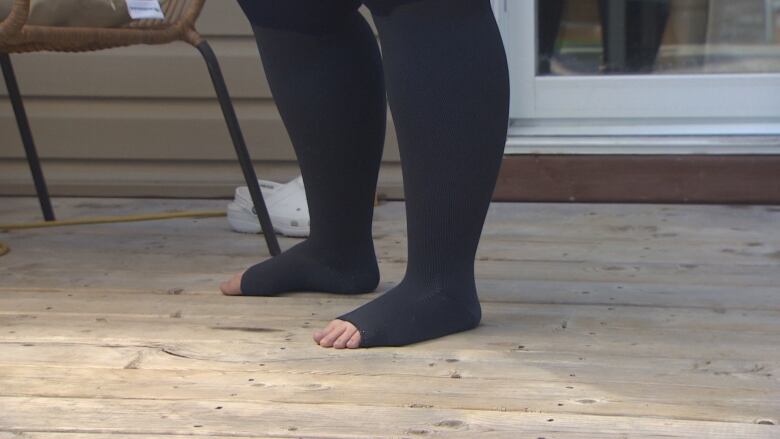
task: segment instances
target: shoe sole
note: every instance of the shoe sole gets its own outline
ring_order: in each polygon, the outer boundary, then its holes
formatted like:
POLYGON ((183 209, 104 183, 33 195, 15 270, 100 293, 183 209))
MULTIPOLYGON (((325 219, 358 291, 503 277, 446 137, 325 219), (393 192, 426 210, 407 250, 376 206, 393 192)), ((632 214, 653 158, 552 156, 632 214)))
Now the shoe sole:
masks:
MULTIPOLYGON (((232 202, 228 207, 228 213, 227 217, 230 225, 233 230, 241 233, 254 234, 262 233, 262 229, 256 216, 240 208, 235 207, 232 202)), ((271 218, 275 232, 290 237, 308 237, 311 229, 307 227, 297 227, 290 225, 281 225, 279 221, 271 218)))

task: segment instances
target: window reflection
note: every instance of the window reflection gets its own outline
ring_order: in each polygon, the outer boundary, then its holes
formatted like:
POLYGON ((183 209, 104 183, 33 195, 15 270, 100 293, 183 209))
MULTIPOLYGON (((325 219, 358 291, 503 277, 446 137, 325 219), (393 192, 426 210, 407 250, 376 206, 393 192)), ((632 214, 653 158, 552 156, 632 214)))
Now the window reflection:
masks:
POLYGON ((780 0, 538 0, 538 74, 543 75, 658 74, 703 73, 765 73, 780 72, 780 0))

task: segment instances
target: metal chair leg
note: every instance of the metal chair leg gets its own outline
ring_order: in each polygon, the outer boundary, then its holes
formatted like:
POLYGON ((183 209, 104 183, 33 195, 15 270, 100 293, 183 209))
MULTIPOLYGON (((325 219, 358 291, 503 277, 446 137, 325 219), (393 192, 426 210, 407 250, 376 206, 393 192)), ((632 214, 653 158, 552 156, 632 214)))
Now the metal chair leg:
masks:
POLYGON ((229 131, 247 184, 254 204, 256 213, 263 231, 267 245, 272 256, 278 256, 281 252, 277 238, 272 226, 270 218, 245 142, 236 114, 217 59, 209 44, 204 39, 195 46, 202 55, 206 63, 229 131))
POLYGON ((36 191, 45 221, 54 221, 55 217, 47 187, 38 156, 30 127, 10 57, 7 53, 0 53, 0 63, 11 103, 14 111, 19 131, 25 150, 27 159, 35 185, 36 191))

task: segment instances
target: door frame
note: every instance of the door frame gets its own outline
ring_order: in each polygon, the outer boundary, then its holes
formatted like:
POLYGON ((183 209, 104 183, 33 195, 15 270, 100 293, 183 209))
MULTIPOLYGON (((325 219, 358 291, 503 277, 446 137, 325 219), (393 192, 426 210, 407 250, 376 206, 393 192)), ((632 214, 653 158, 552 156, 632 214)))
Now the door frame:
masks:
POLYGON ((558 142, 546 142, 546 151, 564 153, 596 153, 597 149, 583 145, 582 138, 631 136, 668 137, 658 142, 648 141, 640 143, 653 145, 648 152, 635 142, 610 142, 612 153, 617 145, 629 153, 675 153, 674 143, 696 143, 694 149, 685 149, 680 153, 746 153, 769 154, 780 153, 780 99, 772 99, 780 94, 780 74, 623 75, 563 77, 536 76, 537 35, 536 28, 536 1, 491 0, 504 38, 510 66, 512 95, 510 112, 511 120, 507 153, 533 152, 524 145, 532 144, 535 137, 559 137, 558 142), (671 141, 666 148, 663 141, 683 137, 689 142, 671 141), (714 144, 710 139, 714 136, 728 136, 714 144), (760 137, 755 141, 746 141, 745 137, 760 137), (558 144, 559 148, 551 148, 550 143, 558 144))
MULTIPOLYGON (((604 202, 780 204, 780 136, 772 125, 777 123, 776 118, 699 118, 683 117, 670 128, 670 118, 562 118, 534 119, 514 117, 509 130, 506 153, 494 196, 495 201, 546 202, 604 202), (729 125, 726 129, 716 130, 718 122, 729 125), (708 135, 696 134, 709 131, 708 135)), ((536 41, 535 12, 529 15, 533 21, 530 26, 512 26, 509 13, 517 3, 537 3, 533 0, 491 0, 505 42, 512 76, 512 106, 510 113, 515 116, 528 105, 525 100, 534 103, 553 87, 571 88, 574 83, 563 78, 535 78, 536 41), (524 50, 516 51, 517 42, 533 42, 524 50), (541 94, 535 87, 537 80, 545 87, 541 94)), ((776 78, 758 78, 764 88, 776 86, 776 78)), ((623 77, 623 86, 639 87, 642 83, 623 77)), ((763 97, 763 111, 778 108, 763 97)), ((603 86, 611 78, 593 78, 603 86)), ((706 79, 728 79, 715 76, 706 79)))

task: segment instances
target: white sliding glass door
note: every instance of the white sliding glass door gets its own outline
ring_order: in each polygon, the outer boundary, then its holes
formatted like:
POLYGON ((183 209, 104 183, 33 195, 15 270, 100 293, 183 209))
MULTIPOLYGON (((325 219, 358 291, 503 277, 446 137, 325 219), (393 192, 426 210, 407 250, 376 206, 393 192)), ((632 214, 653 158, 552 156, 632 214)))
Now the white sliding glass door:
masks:
POLYGON ((510 138, 508 152, 520 152, 733 153, 780 153, 780 44, 780 0, 494 0, 494 6, 504 36, 510 63, 512 93, 510 138))

